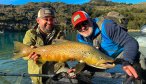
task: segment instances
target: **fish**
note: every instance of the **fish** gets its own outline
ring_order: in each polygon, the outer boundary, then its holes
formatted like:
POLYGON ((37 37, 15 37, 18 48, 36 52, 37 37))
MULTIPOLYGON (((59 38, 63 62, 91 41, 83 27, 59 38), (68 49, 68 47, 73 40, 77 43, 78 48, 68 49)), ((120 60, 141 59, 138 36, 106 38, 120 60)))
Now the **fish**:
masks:
POLYGON ((39 60, 40 61, 43 63, 45 63, 47 61, 51 61, 58 62, 62 63, 71 60, 77 60, 78 62, 85 63, 90 66, 101 69, 105 69, 112 68, 115 66, 114 61, 115 60, 110 57, 109 57, 103 53, 99 50, 95 48, 92 46, 82 43, 74 41, 71 41, 66 40, 62 41, 59 41, 54 44, 50 45, 42 46, 36 48, 32 48, 29 46, 17 41, 14 42, 14 55, 13 59, 15 59, 23 57, 27 57, 30 53, 35 52, 39 55, 40 55, 39 60))

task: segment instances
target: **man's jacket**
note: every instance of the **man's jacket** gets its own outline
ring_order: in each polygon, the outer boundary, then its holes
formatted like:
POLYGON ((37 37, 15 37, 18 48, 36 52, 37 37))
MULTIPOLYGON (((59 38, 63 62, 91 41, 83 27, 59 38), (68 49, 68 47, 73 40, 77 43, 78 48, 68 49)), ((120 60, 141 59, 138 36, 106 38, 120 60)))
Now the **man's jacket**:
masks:
POLYGON ((105 19, 104 20, 101 25, 101 30, 98 28, 97 21, 99 21, 98 18, 96 18, 92 20, 93 22, 93 32, 90 36, 86 37, 86 38, 79 34, 77 34, 77 40, 80 42, 88 44, 93 46, 93 40, 96 39, 99 34, 101 34, 101 39, 100 50, 107 55, 111 57, 116 58, 116 56, 118 56, 122 51, 124 52, 123 55, 125 61, 127 61, 132 64, 137 57, 136 57, 138 52, 139 46, 138 47, 138 42, 126 32, 120 27, 122 26, 120 26, 111 20, 105 19))
MULTIPOLYGON (((54 39, 64 39, 65 37, 63 32, 62 32, 58 29, 57 28, 59 27, 55 27, 53 31, 49 34, 47 35, 49 36, 43 37, 44 36, 40 33, 39 28, 34 28, 27 31, 24 37, 23 42, 25 44, 31 46, 37 46, 37 47, 45 45, 49 45, 54 43, 53 40, 54 39)), ((48 71, 52 72, 51 71, 53 70, 54 72, 54 68, 53 68, 55 63, 51 62, 46 62, 43 66, 41 65, 36 64, 33 60, 29 59, 28 62, 28 73, 31 74, 43 74, 41 73, 45 74, 49 73, 48 71)), ((33 82, 33 84, 42 84, 42 81, 44 81, 48 80, 45 78, 42 80, 42 78, 40 77, 31 77, 31 78, 33 82)), ((23 59, 27 59, 29 58, 25 58, 23 59)))
POLYGON ((65 34, 63 32, 56 28, 49 34, 45 37, 47 38, 44 38, 42 34, 40 33, 39 28, 35 29, 31 29, 27 31, 23 40, 23 43, 27 45, 40 46, 53 44, 53 39, 65 39, 65 34))

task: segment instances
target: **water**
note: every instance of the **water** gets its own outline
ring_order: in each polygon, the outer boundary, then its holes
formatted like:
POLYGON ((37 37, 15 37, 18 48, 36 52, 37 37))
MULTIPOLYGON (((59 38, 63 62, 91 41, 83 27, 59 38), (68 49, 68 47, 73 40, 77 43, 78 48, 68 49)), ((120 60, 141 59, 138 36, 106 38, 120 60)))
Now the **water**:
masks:
MULTIPOLYGON (((27 73, 27 61, 23 60, 24 59, 12 60, 11 57, 12 59, 13 45, 13 41, 18 41, 22 42, 22 40, 24 36, 25 33, 23 32, 5 32, 4 34, 0 34, 0 72, 15 73, 27 73)), ((18 77, 14 76, 16 77, 12 76, 14 77, 10 76, 0 76, 0 84, 24 84, 28 83, 26 84, 31 84, 30 82, 30 78, 28 77, 18 77)), ((66 38, 69 40, 75 40, 75 32, 68 32, 66 33, 68 37, 66 38)), ((140 34, 136 32, 132 33, 129 34, 133 36, 133 37, 137 37, 141 35, 140 34)), ((144 48, 143 46, 142 50, 146 50, 145 46, 144 48)))
MULTIPOLYGON (((16 41, 22 42, 23 40, 23 39, 25 32, 6 32, 2 34, 0 34, 0 72, 13 73, 27 73, 27 61, 22 59, 14 60, 12 60, 12 54, 14 46, 12 45, 14 45, 13 42, 16 41)), ((0 76, 0 84, 24 84, 28 83, 26 84, 31 84, 30 82, 30 78, 26 77, 20 77, 12 76, 14 77, 10 76, 0 76)), ((70 33, 73 33, 75 35, 75 32, 68 32, 66 33, 68 37, 66 38, 69 40, 75 40, 75 36, 71 35, 70 33)))
POLYGON ((129 34, 132 36, 138 41, 139 45, 139 49, 144 56, 146 56, 146 51, 145 53, 146 49, 146 35, 142 34, 138 32, 133 32, 129 34))
MULTIPOLYGON (((27 61, 23 60, 24 59, 12 60, 13 44, 14 41, 18 41, 22 42, 22 40, 24 36, 24 32, 6 32, 2 34, 0 34, 0 72, 13 73, 27 73, 27 61)), ((0 84, 27 84, 24 82, 27 82, 29 84, 31 83, 26 81, 29 81, 30 80, 27 76, 27 78, 20 79, 23 77, 12 76, 14 77, 10 76, 0 76, 0 84), (19 82, 22 80, 23 82, 19 82)))

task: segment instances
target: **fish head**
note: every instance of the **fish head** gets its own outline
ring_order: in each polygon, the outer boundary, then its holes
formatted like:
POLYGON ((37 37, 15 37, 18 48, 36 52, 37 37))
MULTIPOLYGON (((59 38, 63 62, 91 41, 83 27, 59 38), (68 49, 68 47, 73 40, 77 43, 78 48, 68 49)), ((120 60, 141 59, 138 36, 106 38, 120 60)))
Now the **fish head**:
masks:
POLYGON ((110 57, 109 57, 103 53, 98 50, 99 51, 92 51, 86 52, 85 57, 85 59, 84 59, 86 63, 90 66, 101 69, 105 69, 112 68, 116 65, 112 62, 114 62, 114 59, 110 57))

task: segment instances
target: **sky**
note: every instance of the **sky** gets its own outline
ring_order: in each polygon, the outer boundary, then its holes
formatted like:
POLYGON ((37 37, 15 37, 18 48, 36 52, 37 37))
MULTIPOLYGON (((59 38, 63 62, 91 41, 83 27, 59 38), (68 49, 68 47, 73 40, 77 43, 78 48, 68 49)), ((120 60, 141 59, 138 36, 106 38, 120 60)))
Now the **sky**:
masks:
MULTIPOLYGON (((9 5, 7 4, 20 5, 27 4, 29 2, 63 2, 69 4, 81 4, 89 2, 91 0, 0 0, 0 4, 5 4, 9 5)), ((146 2, 146 0, 108 0, 110 1, 122 3, 120 2, 124 3, 128 3, 127 4, 129 3, 136 4, 143 2, 146 2)))

